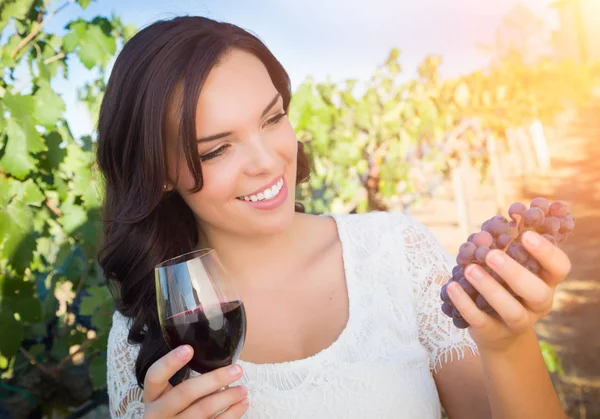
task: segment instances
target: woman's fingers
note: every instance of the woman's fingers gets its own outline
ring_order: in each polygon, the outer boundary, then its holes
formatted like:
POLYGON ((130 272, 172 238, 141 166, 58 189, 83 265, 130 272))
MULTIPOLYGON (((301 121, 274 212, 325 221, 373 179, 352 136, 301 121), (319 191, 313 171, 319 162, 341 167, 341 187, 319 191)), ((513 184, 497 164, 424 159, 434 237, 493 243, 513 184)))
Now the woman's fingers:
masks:
MULTIPOLYGON (((226 387, 238 380, 242 377, 242 370, 240 366, 235 364, 230 366, 218 369, 184 381, 160 398, 157 408, 166 415, 174 415, 184 411, 198 400, 217 392, 222 388, 226 387)), ((238 391, 233 388, 216 394, 224 393, 231 394, 230 390, 238 391)))
POLYGON ((514 296, 483 269, 479 266, 475 265, 470 265, 465 272, 467 279, 477 290, 482 296, 503 320, 510 329, 516 332, 520 332, 530 326, 531 322, 531 316, 529 311, 514 296))
POLYGON ((478 308, 471 298, 461 286, 460 284, 454 282, 449 284, 447 288, 447 291, 454 306, 459 312, 462 317, 473 327, 478 328, 482 328, 490 321, 494 320, 487 314, 478 308))
MULTIPOLYGON (((247 395, 247 391, 245 387, 240 386, 236 386, 209 395, 194 403, 178 415, 176 419, 187 419, 212 418, 216 416, 220 418, 233 407, 246 399, 247 395), (224 412, 221 414, 218 412, 224 412)), ((238 416, 230 416, 237 418, 238 416)), ((239 410, 237 407, 235 410, 239 410)))
POLYGON ((547 313, 551 308, 553 301, 553 289, 543 280, 524 267, 505 253, 498 250, 493 250, 487 255, 486 262, 496 273, 500 275, 512 290, 521 297, 528 308, 535 313, 547 313))
POLYGON ((527 251, 539 262, 546 274, 545 277, 549 286, 555 286, 563 280, 571 272, 571 263, 569 257, 559 248, 540 235, 532 231, 524 232, 522 242, 527 251))
POLYGON ((188 345, 183 345, 168 353, 151 365, 146 374, 144 382, 144 390, 143 397, 144 403, 152 403, 168 390, 172 388, 168 380, 177 373, 191 359, 193 352, 192 348, 188 345))
POLYGON ((245 399, 240 402, 232 406, 223 413, 218 415, 216 419, 237 419, 241 418, 250 405, 250 401, 247 399, 245 399))

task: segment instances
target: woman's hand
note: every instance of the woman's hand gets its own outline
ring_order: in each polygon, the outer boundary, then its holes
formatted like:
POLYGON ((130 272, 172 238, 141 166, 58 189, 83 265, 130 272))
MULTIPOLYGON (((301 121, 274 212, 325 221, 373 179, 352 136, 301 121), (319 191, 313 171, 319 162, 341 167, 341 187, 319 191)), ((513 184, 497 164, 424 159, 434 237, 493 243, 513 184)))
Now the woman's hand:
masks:
POLYGON ((238 380, 242 375, 241 366, 235 365, 226 367, 186 380, 174 387, 167 381, 190 360, 193 352, 191 346, 185 345, 177 348, 158 360, 149 368, 145 378, 143 400, 145 406, 144 419, 164 419, 168 418, 193 419, 213 418, 218 415, 218 419, 236 419, 241 417, 248 407, 247 390, 242 386, 232 387, 219 392, 219 390, 238 380))
POLYGON ((527 231, 523 236, 522 243, 526 249, 542 266, 538 277, 500 250, 491 250, 486 257, 486 264, 504 279, 507 284, 523 301, 518 300, 482 268, 474 264, 467 267, 464 274, 468 280, 496 311, 497 315, 492 316, 479 309, 459 284, 451 283, 447 289, 450 298, 457 309, 470 325, 469 332, 480 349, 498 351, 505 350, 522 335, 531 330, 535 323, 550 312, 552 308, 555 288, 567 276, 571 269, 571 264, 568 257, 563 251, 535 232, 527 231))

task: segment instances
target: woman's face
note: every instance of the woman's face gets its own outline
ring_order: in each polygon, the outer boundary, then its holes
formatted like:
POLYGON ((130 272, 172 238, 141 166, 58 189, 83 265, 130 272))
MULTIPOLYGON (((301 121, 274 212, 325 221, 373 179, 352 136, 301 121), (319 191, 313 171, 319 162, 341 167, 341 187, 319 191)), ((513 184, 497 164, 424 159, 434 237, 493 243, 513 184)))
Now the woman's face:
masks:
MULTIPOLYGON (((296 178, 297 140, 283 107, 283 100, 273 84, 266 68, 260 60, 253 55, 239 50, 232 50, 213 68, 204 84, 199 97, 195 122, 198 141, 198 152, 201 157, 204 182, 202 189, 196 193, 188 192, 195 184, 184 159, 179 159, 179 178, 175 187, 200 220, 202 230, 206 232, 219 231, 230 234, 252 236, 271 234, 285 229, 291 222, 294 212, 294 195, 296 178)), ((171 180, 177 178, 176 167, 170 173, 171 180)))

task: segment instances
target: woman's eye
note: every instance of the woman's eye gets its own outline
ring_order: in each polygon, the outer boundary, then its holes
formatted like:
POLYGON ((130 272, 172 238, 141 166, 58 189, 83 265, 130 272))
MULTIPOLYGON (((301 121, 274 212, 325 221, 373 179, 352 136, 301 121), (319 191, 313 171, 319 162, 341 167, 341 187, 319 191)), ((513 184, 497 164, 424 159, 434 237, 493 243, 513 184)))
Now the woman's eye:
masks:
POLYGON ((206 154, 200 156, 201 162, 203 162, 212 159, 221 155, 229 146, 230 145, 224 145, 213 151, 206 154))
POLYGON ((283 113, 278 114, 266 121, 265 125, 272 125, 277 123, 281 120, 284 119, 282 118, 288 114, 285 112, 281 112, 283 113))

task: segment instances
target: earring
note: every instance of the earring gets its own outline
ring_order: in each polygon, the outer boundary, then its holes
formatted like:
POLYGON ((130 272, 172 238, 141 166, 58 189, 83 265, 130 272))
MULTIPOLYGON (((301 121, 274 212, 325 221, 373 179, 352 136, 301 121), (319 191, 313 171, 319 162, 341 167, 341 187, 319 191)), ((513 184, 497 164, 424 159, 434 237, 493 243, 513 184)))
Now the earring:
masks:
POLYGON ((167 184, 164 184, 163 186, 163 190, 166 191, 167 189, 167 184))

